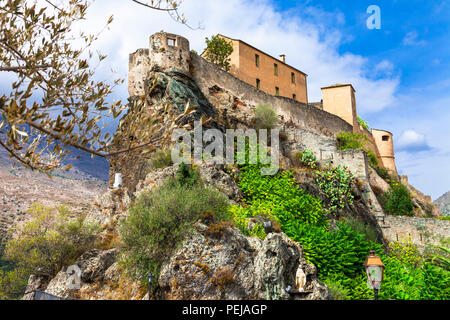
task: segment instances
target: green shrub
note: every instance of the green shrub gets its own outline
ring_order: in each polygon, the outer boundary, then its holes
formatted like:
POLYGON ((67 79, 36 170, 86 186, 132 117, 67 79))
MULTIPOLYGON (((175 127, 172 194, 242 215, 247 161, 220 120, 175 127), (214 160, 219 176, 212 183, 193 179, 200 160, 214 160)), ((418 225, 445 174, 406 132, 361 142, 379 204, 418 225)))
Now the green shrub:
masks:
POLYGON ((328 197, 328 211, 331 213, 336 214, 338 210, 344 208, 347 203, 353 203, 353 198, 351 185, 353 178, 352 173, 345 167, 338 166, 334 168, 330 165, 327 169, 315 172, 315 180, 323 193, 328 197))
POLYGON ((425 261, 432 265, 440 267, 446 271, 450 271, 450 250, 448 246, 440 245, 431 245, 427 246, 424 253, 424 257, 425 261))
POLYGON ((326 226, 327 224, 325 216, 324 216, 320 199, 311 195, 299 188, 290 171, 284 171, 272 176, 260 174, 260 166, 252 165, 241 167, 238 185, 246 196, 246 200, 249 206, 245 208, 245 216, 250 217, 261 215, 269 217, 283 224, 285 221, 289 221, 294 219, 308 224, 326 226))
POLYGON ((385 210, 387 214, 392 215, 397 215, 414 216, 413 205, 410 193, 405 185, 397 183, 391 184, 391 189, 384 194, 382 198, 382 203, 385 210))
POLYGON ((357 117, 357 121, 359 125, 369 131, 370 131, 370 128, 367 121, 364 120, 358 116, 357 117))
POLYGON ((374 168, 378 167, 378 160, 375 154, 372 150, 368 150, 367 152, 368 156, 368 162, 370 166, 374 168))
POLYGON ((337 136, 337 144, 338 150, 357 149, 363 148, 366 144, 368 141, 367 137, 364 134, 351 132, 342 131, 344 132, 340 132, 337 136))
POLYGON ((272 129, 276 126, 278 119, 278 117, 274 110, 269 106, 264 104, 263 104, 256 106, 255 112, 255 116, 254 121, 256 130, 257 129, 272 129))
POLYGON ((342 274, 332 274, 322 281, 328 285, 334 300, 366 300, 374 298, 373 290, 369 289, 367 285, 367 277, 365 271, 361 270, 352 277, 347 276, 342 274))
POLYGON ((291 220, 289 224, 282 224, 283 231, 293 240, 300 243, 304 249, 304 254, 306 259, 317 267, 319 278, 327 278, 334 274, 342 274, 348 277, 352 277, 356 274, 363 270, 363 263, 370 250, 374 248, 381 249, 381 245, 374 243, 365 240, 363 235, 355 231, 349 226, 342 222, 337 223, 338 229, 331 232, 315 226, 309 226, 291 220))
POLYGON ((389 243, 389 256, 394 257, 401 263, 409 267, 418 267, 422 260, 419 254, 418 248, 412 241, 410 237, 397 241, 389 243))
POLYGON ((189 187, 194 185, 200 182, 200 176, 199 172, 189 165, 186 165, 183 161, 179 166, 176 173, 176 179, 170 181, 177 183, 182 186, 186 186, 189 187))
POLYGON ((229 42, 225 39, 217 35, 211 37, 211 39, 205 38, 205 41, 207 46, 205 50, 205 58, 210 62, 216 65, 226 71, 230 71, 230 63, 231 59, 230 56, 233 51, 232 41, 229 42))
POLYGON ((31 216, 31 220, 17 228, 15 236, 7 242, 4 253, 4 257, 14 269, 2 272, 2 277, 0 281, 0 295, 4 297, 17 298, 24 293, 28 277, 32 274, 49 279, 56 275, 63 267, 74 263, 79 256, 86 251, 93 248, 96 244, 95 240, 99 230, 98 225, 93 223, 87 223, 82 215, 76 218, 70 218, 70 212, 67 207, 61 206, 54 208, 47 207, 35 202, 28 211, 31 216))
POLYGON ((342 280, 341 278, 335 277, 331 277, 324 280, 323 281, 327 286, 329 290, 333 300, 348 300, 350 299, 350 295, 349 290, 343 285, 342 280))
POLYGON ((152 272, 155 277, 155 282, 157 281, 161 264, 168 258, 173 250, 182 242, 192 229, 193 225, 204 212, 211 212, 219 220, 228 219, 227 205, 227 197, 223 194, 216 190, 205 186, 199 182, 191 184, 192 179, 182 180, 186 178, 181 172, 187 173, 183 168, 178 176, 183 182, 169 180, 155 192, 142 194, 134 203, 130 209, 131 214, 122 222, 119 229, 122 241, 122 264, 130 277, 145 283, 147 272, 152 272))
POLYGON ((0 270, 0 300, 14 300, 19 299, 23 297, 28 282, 29 274, 23 269, 15 269, 7 272, 0 270))
POLYGON ((318 167, 318 164, 317 159, 315 155, 311 150, 307 149, 305 149, 302 154, 301 159, 302 163, 311 168, 314 169, 318 167))
POLYGON ((346 219, 346 224, 350 226, 353 230, 365 236, 365 240, 372 242, 377 242, 378 239, 377 234, 375 227, 374 227, 367 223, 357 219, 358 218, 356 218, 351 217, 346 219))
POLYGON ((361 133, 349 132, 340 132, 337 136, 337 146, 338 150, 358 149, 362 149, 367 152, 369 165, 375 168, 378 166, 378 160, 375 154, 369 147, 369 141, 366 135, 361 133))
POLYGON ((173 165, 171 153, 171 149, 166 149, 162 150, 159 150, 154 153, 150 160, 150 164, 152 168, 156 169, 168 167, 172 165, 173 165))
POLYGON ((375 167, 374 167, 378 175, 383 179, 389 183, 392 178, 389 172, 386 168, 381 168, 377 166, 375 167))
POLYGON ((422 268, 423 280, 423 285, 421 289, 421 299, 426 300, 450 300, 450 273, 438 267, 432 265, 428 263, 424 263, 422 268))
POLYGON ((31 221, 18 228, 16 237, 8 241, 5 250, 5 258, 14 262, 17 266, 38 276, 52 277, 64 266, 72 264, 81 254, 94 247, 95 239, 99 229, 97 224, 85 222, 84 216, 80 216, 74 219, 70 218, 70 213, 67 208, 62 206, 55 209, 43 206, 42 204, 36 203, 30 208, 29 213, 32 217, 31 221))

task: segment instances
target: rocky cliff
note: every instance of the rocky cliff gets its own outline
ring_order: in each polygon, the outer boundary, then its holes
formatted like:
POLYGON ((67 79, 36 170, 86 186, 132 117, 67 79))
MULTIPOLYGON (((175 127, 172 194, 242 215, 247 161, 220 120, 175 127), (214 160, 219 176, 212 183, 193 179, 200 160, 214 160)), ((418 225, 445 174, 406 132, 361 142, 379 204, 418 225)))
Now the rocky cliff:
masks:
POLYGON ((434 204, 437 205, 439 211, 441 215, 450 216, 450 191, 447 192, 434 201, 434 204))

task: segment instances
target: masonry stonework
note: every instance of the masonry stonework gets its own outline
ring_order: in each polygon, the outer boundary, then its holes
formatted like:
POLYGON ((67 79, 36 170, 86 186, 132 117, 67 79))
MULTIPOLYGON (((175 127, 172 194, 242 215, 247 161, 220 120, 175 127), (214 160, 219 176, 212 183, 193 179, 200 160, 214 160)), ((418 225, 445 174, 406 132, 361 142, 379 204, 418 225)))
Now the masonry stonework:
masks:
POLYGON ((397 169, 396 169, 394 152, 393 141, 393 135, 389 131, 376 129, 372 129, 372 134, 375 140, 376 145, 379 151, 381 160, 384 167, 393 173, 397 175, 397 169))
POLYGON ((230 73, 239 79, 253 86, 258 86, 260 90, 272 95, 277 95, 295 100, 306 104, 308 103, 307 90, 307 75, 303 72, 285 63, 285 55, 282 55, 282 59, 278 59, 264 52, 241 40, 231 38, 221 35, 217 35, 231 43, 233 47, 233 51, 230 57, 231 61, 230 73))

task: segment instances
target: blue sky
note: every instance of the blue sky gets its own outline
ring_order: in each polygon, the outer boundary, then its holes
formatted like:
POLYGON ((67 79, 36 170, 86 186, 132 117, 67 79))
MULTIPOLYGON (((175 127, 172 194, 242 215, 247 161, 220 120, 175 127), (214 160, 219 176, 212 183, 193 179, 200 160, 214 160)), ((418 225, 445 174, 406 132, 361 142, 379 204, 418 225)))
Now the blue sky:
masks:
MULTIPOLYGON (((397 168, 401 174, 407 174, 412 185, 435 199, 450 189, 450 36, 450 0, 436 1, 401 0, 393 1, 337 0, 308 1, 240 0, 184 0, 181 9, 192 25, 202 24, 202 29, 192 30, 171 20, 166 14, 144 8, 128 0, 96 0, 89 9, 87 19, 79 25, 79 29, 93 33, 102 28, 110 15, 114 14, 114 21, 108 30, 103 33, 96 48, 109 55, 97 72, 100 79, 121 77, 127 79, 128 54, 139 48, 148 48, 148 37, 153 33, 162 30, 179 34, 189 39, 192 48, 201 53, 205 46, 205 37, 220 33, 243 40, 274 56, 284 53, 288 63, 308 74, 308 95, 311 101, 319 101, 321 97, 321 87, 337 83, 352 83, 355 88, 358 114, 367 121, 371 127, 391 131, 394 135, 397 168), (366 11, 369 5, 379 5, 381 12, 381 30, 369 30, 365 24, 369 15, 366 11)), ((128 95, 126 83, 117 89, 115 97, 126 101, 128 95)), ((0 79, 0 86, 4 87, 8 79, 4 77, 0 79)))
POLYGON ((341 55, 349 52, 368 59, 366 66, 366 77, 375 79, 395 76, 399 81, 394 94, 395 99, 378 111, 372 112, 364 108, 357 108, 360 114, 372 127, 385 129, 394 133, 397 168, 401 174, 408 174, 411 184, 435 198, 450 189, 450 54, 450 1, 362 1, 337 0, 317 1, 288 1, 273 1, 276 10, 296 15, 331 32, 337 30, 343 35, 337 50, 341 55), (366 13, 368 6, 373 4, 379 5, 381 12, 381 30, 371 30, 366 27, 366 20, 370 14, 366 13))

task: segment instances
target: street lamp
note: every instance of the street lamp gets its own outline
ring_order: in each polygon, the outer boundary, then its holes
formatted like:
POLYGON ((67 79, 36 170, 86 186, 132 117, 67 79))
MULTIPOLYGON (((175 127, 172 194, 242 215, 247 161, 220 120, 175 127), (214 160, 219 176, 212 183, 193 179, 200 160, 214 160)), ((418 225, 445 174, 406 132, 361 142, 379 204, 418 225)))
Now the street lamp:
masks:
POLYGON ((380 288, 383 277, 384 265, 379 257, 375 255, 375 251, 371 250, 369 255, 366 259, 364 264, 366 272, 368 279, 368 287, 374 290, 375 300, 378 300, 378 292, 380 288))
POLYGON ((152 277, 153 277, 151 272, 149 272, 147 276, 148 280, 148 285, 149 289, 147 290, 149 290, 148 294, 149 294, 148 300, 150 300, 151 288, 152 277))

